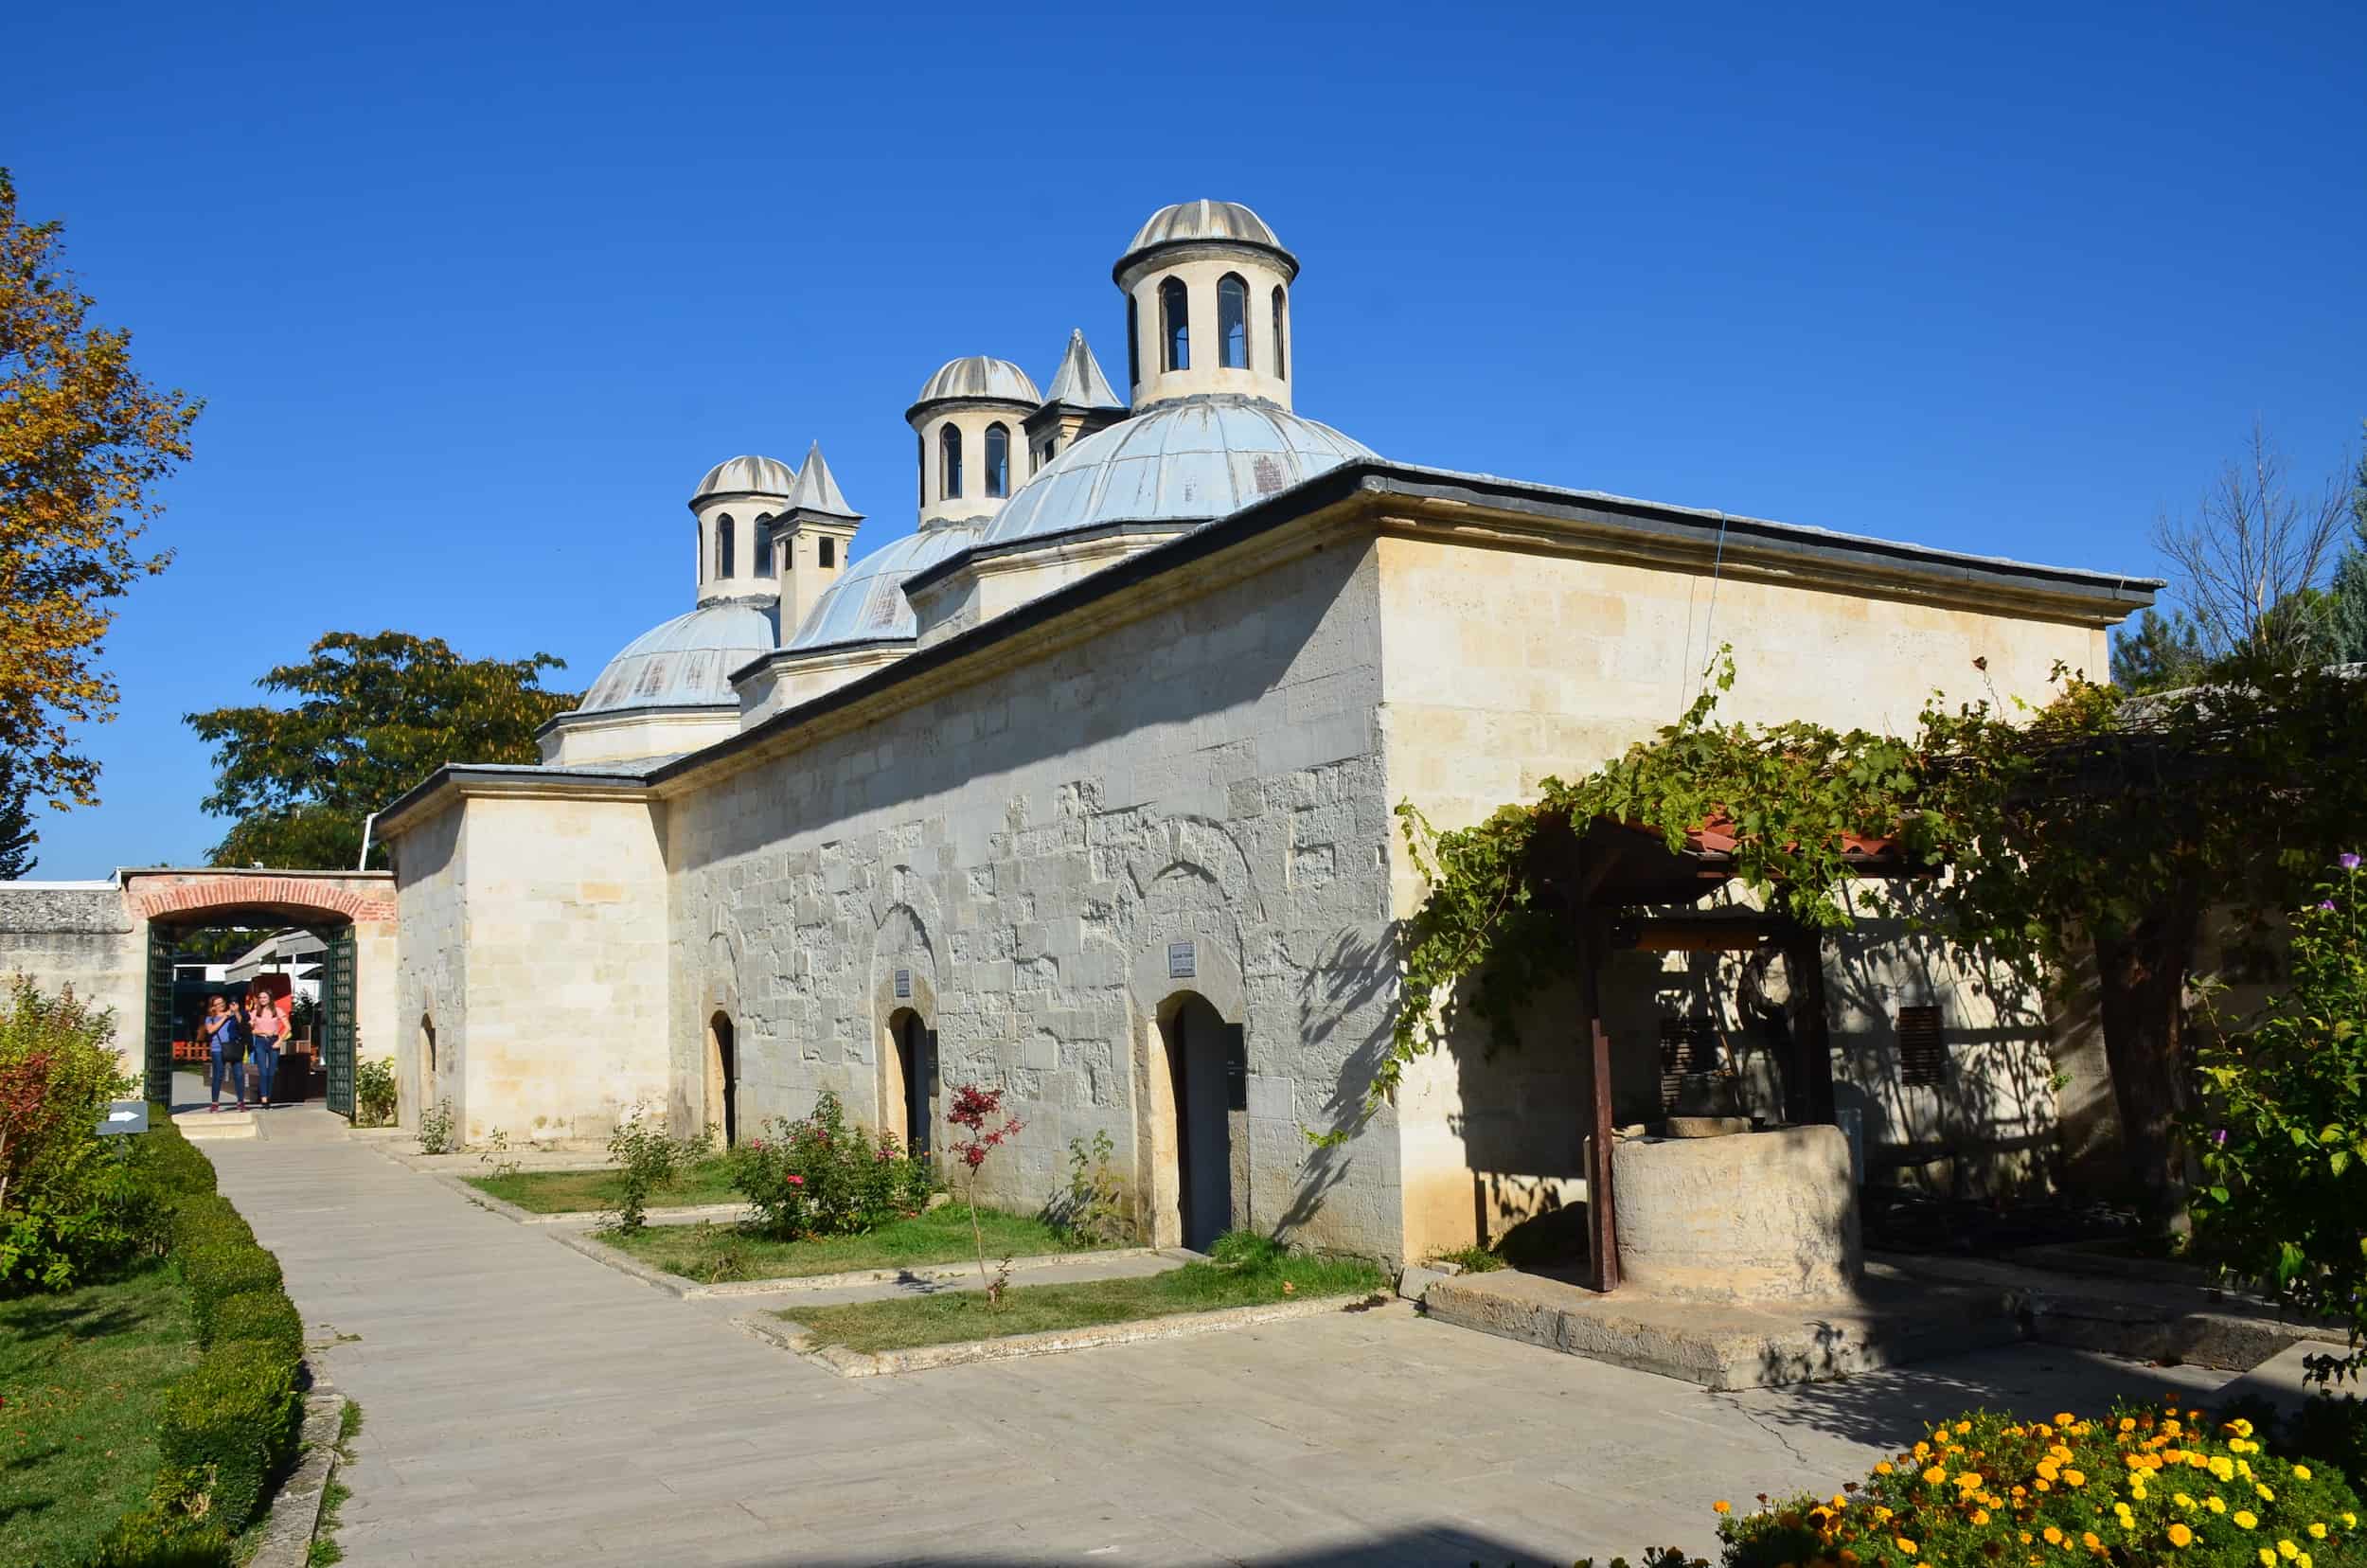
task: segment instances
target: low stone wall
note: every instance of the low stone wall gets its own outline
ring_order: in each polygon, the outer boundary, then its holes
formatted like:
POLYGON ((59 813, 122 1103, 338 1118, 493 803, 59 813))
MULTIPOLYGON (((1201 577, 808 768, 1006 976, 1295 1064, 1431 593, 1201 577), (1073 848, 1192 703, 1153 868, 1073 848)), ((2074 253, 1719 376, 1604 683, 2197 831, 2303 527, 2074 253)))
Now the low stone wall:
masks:
POLYGON ((1850 1295, 1862 1274, 1860 1224, 1848 1145, 1839 1128, 1808 1125, 1767 1132, 1703 1138, 1620 1140, 1612 1151, 1613 1204, 1621 1269, 1626 1284, 1667 1297, 1736 1302, 1831 1299, 1850 1295))

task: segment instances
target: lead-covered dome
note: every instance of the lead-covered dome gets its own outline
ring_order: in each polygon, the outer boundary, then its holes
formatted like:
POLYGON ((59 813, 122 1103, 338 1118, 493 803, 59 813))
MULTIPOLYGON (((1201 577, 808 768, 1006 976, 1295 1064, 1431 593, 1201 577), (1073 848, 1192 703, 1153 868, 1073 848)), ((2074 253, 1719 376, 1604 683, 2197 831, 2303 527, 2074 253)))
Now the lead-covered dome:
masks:
POLYGON ((738 704, 729 674, 774 649, 777 637, 770 598, 742 598, 712 602, 667 621, 638 637, 610 661, 575 711, 589 713, 652 707, 677 707, 738 704))
POLYGON ((1269 224, 1246 205, 1232 202, 1202 200, 1171 205, 1159 209, 1139 228, 1112 271, 1120 276, 1145 253, 1178 243, 1239 243, 1273 253, 1287 267, 1287 276, 1296 275, 1298 263, 1269 224))
POLYGON ((785 496, 795 483, 795 471, 789 465, 765 455, 740 455, 717 464, 706 472, 689 499, 692 505, 711 495, 745 493, 771 496, 785 496))
POLYGON ((1205 395, 1164 403, 1080 441, 1054 459, 1006 503, 987 532, 987 543, 995 543, 1106 524, 1135 522, 1198 522, 1224 516, 1353 459, 1375 456, 1368 448, 1334 429, 1258 399, 1205 395))
POLYGON ((914 638, 917 633, 915 615, 901 589, 904 581, 927 567, 979 543, 984 536, 982 524, 973 520, 936 523, 888 543, 851 564, 819 599, 786 646, 792 651, 882 640, 914 638))
POLYGON ((1036 405, 1043 401, 1033 380, 1020 367, 1008 361, 984 356, 970 356, 947 362, 925 382, 913 405, 916 409, 934 402, 963 399, 984 399, 1036 405))

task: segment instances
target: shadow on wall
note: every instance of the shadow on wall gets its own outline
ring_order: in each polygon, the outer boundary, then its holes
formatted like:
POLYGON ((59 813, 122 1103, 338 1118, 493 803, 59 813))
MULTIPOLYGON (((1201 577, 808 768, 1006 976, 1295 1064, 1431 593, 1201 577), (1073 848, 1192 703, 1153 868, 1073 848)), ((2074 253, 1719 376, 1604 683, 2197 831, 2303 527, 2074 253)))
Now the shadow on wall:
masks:
MULTIPOLYGON (((1375 1005, 1396 989, 1397 956, 1397 931, 1394 925, 1379 938, 1352 930, 1338 931, 1298 977, 1298 1025, 1303 1061, 1338 1061, 1322 1113, 1322 1128, 1326 1131, 1354 1127, 1390 1044, 1393 1008, 1375 1005), (1351 1035, 1346 1021, 1361 1016, 1375 1020, 1361 1035, 1351 1035)), ((1329 1193, 1345 1180, 1353 1158, 1348 1146, 1310 1146, 1290 1203, 1275 1228, 1282 1238, 1311 1221, 1329 1193)))

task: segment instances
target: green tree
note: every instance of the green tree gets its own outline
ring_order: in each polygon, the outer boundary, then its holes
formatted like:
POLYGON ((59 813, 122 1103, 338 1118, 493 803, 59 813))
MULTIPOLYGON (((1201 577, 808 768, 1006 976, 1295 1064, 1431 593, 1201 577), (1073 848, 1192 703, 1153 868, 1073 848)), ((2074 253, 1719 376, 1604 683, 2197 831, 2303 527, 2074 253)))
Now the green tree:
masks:
POLYGON ((2179 611, 2166 615, 2147 607, 2135 628, 2117 631, 2112 639, 2110 656, 2113 682, 2126 691, 2138 692, 2188 685, 2200 677, 2208 662, 2199 635, 2190 618, 2179 611))
POLYGON ((332 632, 316 641, 304 664, 274 668, 256 684, 266 692, 295 699, 286 705, 254 704, 187 715, 185 722, 215 748, 216 785, 202 804, 209 813, 235 819, 233 828, 212 853, 215 864, 300 867, 350 867, 360 855, 365 818, 446 762, 532 763, 540 758, 534 731, 576 704, 575 695, 543 689, 542 672, 564 668, 562 661, 543 652, 517 661, 465 659, 440 639, 389 631, 374 634, 332 632))
POLYGON ((35 866, 38 833, 31 824, 28 787, 14 778, 0 775, 0 881, 27 877, 35 866))
POLYGON ((92 302, 60 263, 60 224, 21 222, 13 182, 0 169, 0 762, 34 797, 94 805, 98 765, 79 750, 74 725, 111 719, 117 704, 116 685, 98 662, 114 613, 107 605, 139 578, 161 571, 170 557, 137 548, 149 520, 160 513, 153 488, 190 453, 187 435, 201 407, 178 391, 159 392, 130 363, 130 333, 90 323, 92 302))
POLYGON ((2367 662, 2367 452, 2362 453, 2354 473, 2350 500, 2353 535, 2337 562, 2327 595, 2326 623, 2328 656, 2344 663, 2367 662))

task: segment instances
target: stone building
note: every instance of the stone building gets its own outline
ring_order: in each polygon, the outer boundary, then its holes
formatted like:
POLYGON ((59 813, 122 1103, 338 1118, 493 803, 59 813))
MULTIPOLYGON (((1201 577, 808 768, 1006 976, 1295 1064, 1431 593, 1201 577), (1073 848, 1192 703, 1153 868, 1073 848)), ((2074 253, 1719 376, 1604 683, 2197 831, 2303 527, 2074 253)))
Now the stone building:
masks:
MULTIPOLYGON (((1200 1243, 1234 1224, 1394 1257, 1466 1244, 1578 1196, 1586 1075, 1548 1022, 1520 1052, 1448 1051, 1416 1065, 1396 1103, 1327 1149, 1307 1136, 1349 1120, 1392 1028, 1396 921, 1422 896, 1391 813, 1405 799, 1450 827, 1598 765, 1682 709, 1708 650, 1731 642, 1741 664, 1729 716, 1904 727, 1930 692, 2041 696, 2055 662, 2104 669, 2107 628, 2150 600, 2148 583, 1389 460, 1293 409, 1295 256, 1244 205, 1198 201, 1155 213, 1114 264, 1126 313, 1124 400, 1077 334, 1046 393, 1008 360, 956 358, 927 378, 912 406, 918 527, 877 546, 816 445, 799 464, 735 457, 700 481, 695 607, 632 642, 545 736, 539 767, 446 766, 381 814, 397 864, 400 1114, 444 1101, 470 1134, 597 1136, 636 1103, 734 1137, 834 1089, 859 1117, 925 1140, 956 1083, 999 1083, 1027 1128, 992 1176, 1005 1201, 1033 1205, 1059 1185, 1070 1140, 1108 1132, 1159 1241, 1200 1243)), ((1916 1174, 1942 1150, 1941 1181, 2004 1182, 2044 1156, 2056 1114, 2047 1021, 1898 943, 1848 947, 1831 960, 1837 1069, 1864 1122, 1869 1165, 1916 1174), (1901 1009, 1939 1022, 1939 1059, 1899 1060, 1901 1009)), ((1626 957, 1609 999, 1621 1120, 1658 1114, 1663 1027, 1717 989, 1682 958, 1626 957)))

